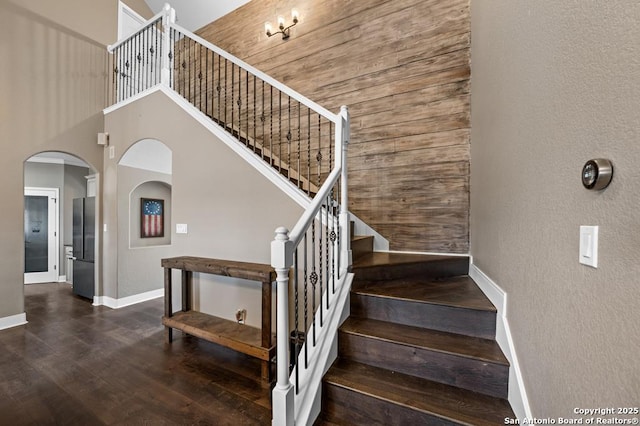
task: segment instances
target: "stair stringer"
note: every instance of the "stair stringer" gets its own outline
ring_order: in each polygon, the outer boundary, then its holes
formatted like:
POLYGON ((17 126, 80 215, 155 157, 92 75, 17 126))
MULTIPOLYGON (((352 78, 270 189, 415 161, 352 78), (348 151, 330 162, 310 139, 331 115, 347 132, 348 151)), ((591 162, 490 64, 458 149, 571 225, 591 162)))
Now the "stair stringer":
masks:
POLYGON ((103 113, 106 115, 118 109, 157 92, 161 92, 174 102, 188 114, 226 145, 261 174, 275 185, 294 201, 304 209, 307 209, 311 202, 311 199, 286 178, 279 173, 265 162, 252 151, 195 107, 175 91, 161 84, 159 84, 108 108, 104 109, 103 113))
MULTIPOLYGON (((323 326, 318 328, 316 332, 316 343, 314 347, 308 340, 302 347, 297 361, 299 366, 304 366, 305 360, 305 350, 308 350, 309 369, 299 368, 301 385, 295 400, 295 424, 304 425, 313 424, 321 412, 322 386, 322 379, 333 363, 337 359, 338 351, 338 330, 342 324, 350 316, 350 295, 354 274, 346 273, 342 283, 336 283, 337 292, 330 296, 329 305, 332 308, 326 311, 323 326)), ((292 383, 296 384, 296 370, 294 369, 290 379, 292 383)), ((316 312, 316 321, 320 324, 319 312, 316 312)))
POLYGON ((374 236, 374 242, 373 251, 389 251, 389 241, 352 212, 350 212, 350 217, 354 224, 354 231, 356 235, 363 236, 374 236))
MULTIPOLYGON (((281 190, 295 202, 306 210, 312 201, 305 192, 299 188, 255 154, 251 149, 241 143, 221 126, 214 122, 209 117, 172 89, 162 84, 159 84, 124 100, 103 110, 104 115, 158 92, 163 93, 220 140, 281 190)), ((379 251, 389 250, 389 241, 351 212, 350 216, 354 223, 356 231, 359 235, 374 235, 374 250, 379 251)))
POLYGON ((509 391, 508 400, 512 407, 518 419, 522 422, 526 419, 533 418, 524 382, 523 376, 518 359, 507 317, 507 294, 472 261, 469 270, 469 275, 477 285, 498 310, 497 314, 496 331, 496 341, 507 358, 510 364, 509 375, 509 391))

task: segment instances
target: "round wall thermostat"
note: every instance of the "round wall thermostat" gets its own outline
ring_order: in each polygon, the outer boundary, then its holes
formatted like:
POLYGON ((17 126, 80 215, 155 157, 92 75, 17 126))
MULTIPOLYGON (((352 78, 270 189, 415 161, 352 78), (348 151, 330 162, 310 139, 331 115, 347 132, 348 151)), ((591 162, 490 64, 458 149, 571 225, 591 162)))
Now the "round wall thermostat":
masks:
POLYGON ((613 167, 611 162, 606 159, 593 159, 586 162, 582 170, 582 182, 585 188, 595 190, 601 190, 607 187, 611 181, 613 173, 613 167))

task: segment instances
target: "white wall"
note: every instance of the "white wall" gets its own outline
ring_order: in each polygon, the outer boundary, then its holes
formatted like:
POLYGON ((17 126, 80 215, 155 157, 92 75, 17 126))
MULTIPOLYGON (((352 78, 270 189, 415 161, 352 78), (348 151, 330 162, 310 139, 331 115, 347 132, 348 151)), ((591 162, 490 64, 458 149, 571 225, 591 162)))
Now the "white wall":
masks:
MULTIPOLYGON (((249 1, 250 0, 229 0, 221 1, 199 0, 174 0, 169 3, 176 10, 177 24, 188 30, 194 32, 198 29, 231 12, 249 1)), ((146 0, 146 2, 154 13, 161 12, 163 5, 167 2, 164 0, 146 0)), ((262 30, 261 26, 258 30, 262 30)))

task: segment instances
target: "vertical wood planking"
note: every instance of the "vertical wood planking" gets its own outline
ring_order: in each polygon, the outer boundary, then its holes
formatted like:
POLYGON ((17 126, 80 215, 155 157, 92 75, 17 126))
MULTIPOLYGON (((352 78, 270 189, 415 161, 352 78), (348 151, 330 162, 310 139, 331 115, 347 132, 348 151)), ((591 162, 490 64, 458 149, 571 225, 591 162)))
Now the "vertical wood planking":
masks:
POLYGON ((470 0, 372 0, 365 2, 337 0, 266 0, 259 2, 251 2, 198 31, 199 35, 242 59, 331 110, 336 112, 342 104, 349 105, 351 110, 350 191, 350 209, 391 241, 391 249, 468 253, 470 89, 470 0), (285 41, 278 36, 268 38, 263 31, 265 21, 273 21, 281 14, 289 21, 293 6, 300 12, 300 23, 291 30, 291 38, 285 41))

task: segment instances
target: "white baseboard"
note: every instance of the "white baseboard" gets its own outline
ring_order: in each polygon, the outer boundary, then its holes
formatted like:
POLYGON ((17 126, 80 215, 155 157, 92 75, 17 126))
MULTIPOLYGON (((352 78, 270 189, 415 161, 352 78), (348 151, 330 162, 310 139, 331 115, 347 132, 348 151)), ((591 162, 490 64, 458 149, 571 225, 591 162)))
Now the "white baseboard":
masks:
POLYGON ((117 299, 106 296, 94 296, 93 306, 99 306, 103 305, 113 309, 117 309, 151 300, 165 296, 164 295, 164 289, 159 289, 126 297, 117 299))
POLYGON ((349 212, 351 219, 354 223, 354 231, 355 235, 365 235, 374 237, 374 251, 389 251, 389 241, 359 218, 353 212, 349 212))
POLYGON ((22 325, 27 324, 26 313, 19 314, 6 317, 0 318, 0 330, 22 325))
POLYGON ((65 281, 66 283, 66 275, 62 275, 58 277, 58 282, 64 283, 65 281))
POLYGON ((497 284, 475 265, 471 264, 469 270, 469 275, 494 305, 498 311, 496 327, 496 341, 509 361, 510 362, 508 399, 517 418, 522 422, 526 419, 533 419, 525 387, 509 325, 507 315, 507 294, 497 284))

